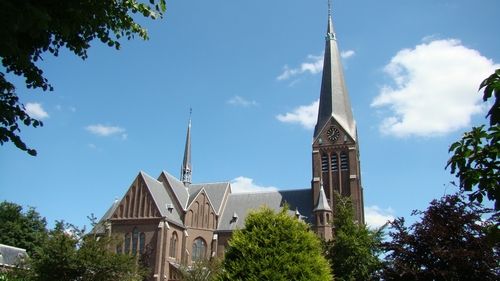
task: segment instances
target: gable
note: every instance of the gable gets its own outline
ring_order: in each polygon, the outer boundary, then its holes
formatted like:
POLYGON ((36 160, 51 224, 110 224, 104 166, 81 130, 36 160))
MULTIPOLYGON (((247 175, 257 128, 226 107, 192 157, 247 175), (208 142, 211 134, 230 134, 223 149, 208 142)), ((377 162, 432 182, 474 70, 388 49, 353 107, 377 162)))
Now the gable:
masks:
POLYGON ((194 197, 192 201, 189 205, 186 212, 185 221, 185 225, 191 227, 195 228, 214 229, 216 228, 217 216, 214 208, 207 193, 204 188, 201 188, 194 197))
POLYGON ((316 137, 313 142, 313 146, 339 145, 350 145, 355 144, 355 140, 347 130, 340 123, 336 121, 334 117, 330 117, 330 119, 325 124, 316 137))
POLYGON ((162 217, 161 213, 149 190, 146 185, 144 179, 139 175, 134 181, 124 196, 111 217, 111 219, 133 219, 154 218, 158 218, 162 217))

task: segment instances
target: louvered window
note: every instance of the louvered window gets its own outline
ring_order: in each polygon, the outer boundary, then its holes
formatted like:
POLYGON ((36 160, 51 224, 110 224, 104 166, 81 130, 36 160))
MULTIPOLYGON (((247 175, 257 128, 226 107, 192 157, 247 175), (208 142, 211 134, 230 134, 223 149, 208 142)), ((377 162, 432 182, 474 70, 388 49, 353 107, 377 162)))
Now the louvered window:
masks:
POLYGON ((341 170, 343 171, 347 171, 348 169, 348 157, 346 153, 344 152, 342 152, 340 156, 341 160, 341 170))
POLYGON ((331 167, 332 171, 338 171, 338 159, 337 155, 333 155, 331 161, 331 167))
POLYGON ((323 172, 327 172, 328 170, 328 155, 324 154, 323 154, 321 158, 322 164, 322 170, 323 172))

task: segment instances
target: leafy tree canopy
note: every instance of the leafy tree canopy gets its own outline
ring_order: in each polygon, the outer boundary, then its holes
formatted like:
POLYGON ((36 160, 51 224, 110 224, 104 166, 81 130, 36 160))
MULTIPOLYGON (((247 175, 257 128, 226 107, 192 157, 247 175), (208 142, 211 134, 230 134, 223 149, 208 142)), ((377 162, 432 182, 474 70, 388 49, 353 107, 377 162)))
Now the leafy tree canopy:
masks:
POLYGON ((219 276, 221 269, 221 261, 217 259, 213 258, 208 260, 206 259, 202 259, 195 262, 190 266, 181 266, 180 271, 181 276, 180 279, 182 281, 212 281, 216 280, 219 276))
POLYGON ((404 218, 399 218, 390 224, 390 234, 392 241, 385 243, 383 247, 386 252, 386 264, 382 272, 383 280, 499 280, 500 274, 498 241, 491 241, 487 234, 495 225, 489 221, 482 221, 481 217, 485 210, 478 202, 464 201, 462 195, 456 194, 443 197, 439 200, 433 200, 426 211, 414 211, 412 215, 422 215, 421 220, 408 227, 404 223, 404 218))
POLYGON ((23 211, 23 207, 14 203, 4 201, 0 203, 0 243, 25 249, 29 255, 33 254, 36 248, 42 245, 47 237, 46 220, 33 208, 29 208, 25 211, 23 211))
POLYGON ((373 279, 375 272, 380 269, 382 264, 378 257, 381 252, 381 245, 383 229, 374 230, 370 230, 366 225, 362 225, 355 222, 354 210, 350 198, 346 197, 342 197, 336 193, 336 203, 334 211, 333 229, 333 239, 324 243, 326 256, 330 263, 336 280, 369 280, 373 279))
POLYGON ((117 254, 109 250, 114 248, 117 241, 111 237, 97 237, 93 235, 85 235, 83 231, 71 225, 58 222, 54 230, 50 231, 47 241, 27 260, 23 268, 19 268, 7 273, 8 280, 39 281, 47 281, 51 280, 70 281, 78 280, 85 281, 113 281, 117 280, 132 281, 141 281, 145 276, 146 272, 140 269, 135 256, 117 254))
POLYGON ((310 231, 305 223, 289 215, 285 206, 278 214, 268 208, 264 207, 259 210, 250 214, 246 219, 244 228, 233 233, 224 261, 221 280, 253 280, 286 281, 290 280, 327 281, 332 280, 328 263, 321 253, 320 239, 310 231))
POLYGON ((85 1, 71 0, 62 1, 58 0, 0 0, 0 17, 1 21, 0 38, 0 56, 3 67, 0 72, 0 145, 10 141, 20 149, 26 151, 31 155, 36 155, 36 151, 27 147, 18 135, 21 124, 34 127, 43 126, 42 122, 30 117, 15 92, 15 86, 6 79, 6 73, 24 77, 26 86, 34 89, 39 88, 45 91, 54 89, 43 75, 43 72, 36 63, 43 59, 43 54, 48 53, 57 56, 61 48, 66 48, 82 59, 86 59, 90 42, 97 39, 111 47, 120 49, 120 38, 132 39, 135 35, 143 39, 148 39, 147 31, 134 20, 135 14, 154 19, 162 17, 166 9, 166 0, 89 0, 85 1))
POLYGON ((500 69, 497 69, 493 74, 482 82, 479 89, 484 91, 483 100, 487 101, 494 96, 495 99, 486 117, 490 118, 489 127, 481 126, 472 128, 470 132, 465 133, 461 139, 450 146, 449 152, 453 154, 449 160, 447 165, 450 169, 451 173, 456 175, 459 180, 459 187, 464 191, 469 192, 469 199, 477 201, 481 203, 485 196, 490 200, 494 201, 496 211, 500 211, 500 121, 500 69))

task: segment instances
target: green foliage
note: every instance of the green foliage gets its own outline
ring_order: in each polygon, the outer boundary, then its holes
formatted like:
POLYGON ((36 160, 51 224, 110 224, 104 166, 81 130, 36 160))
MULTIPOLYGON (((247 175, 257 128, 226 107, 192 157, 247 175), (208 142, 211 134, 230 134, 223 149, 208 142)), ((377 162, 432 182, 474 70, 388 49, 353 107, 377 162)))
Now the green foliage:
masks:
POLYGON ((495 96, 495 100, 486 117, 490 117, 490 125, 492 126, 500 123, 500 69, 497 69, 494 73, 484 80, 480 85, 479 90, 484 89, 483 101, 487 102, 486 101, 493 96, 495 96))
POLYGON ((481 203, 485 195, 490 200, 494 201, 496 211, 500 210, 500 190, 499 186, 500 180, 500 163, 499 159, 500 151, 500 126, 496 125, 489 127, 486 131, 484 125, 479 127, 473 127, 471 131, 465 134, 462 139, 452 144, 449 151, 453 153, 452 157, 449 159, 447 167, 450 167, 451 173, 455 174, 459 179, 459 185, 462 190, 470 192, 469 196, 470 200, 476 200, 481 203))
POLYGON ((1 0, 0 5, 0 17, 2 21, 2 27, 0 31, 0 56, 4 69, 0 73, 0 145, 11 141, 20 149, 27 152, 31 155, 36 155, 36 151, 27 147, 18 135, 20 122, 27 126, 37 127, 43 125, 40 121, 29 117, 16 95, 14 85, 5 79, 5 73, 11 73, 15 75, 24 77, 26 86, 34 89, 39 88, 45 91, 53 89, 37 64, 42 58, 42 54, 49 53, 57 57, 61 48, 66 48, 82 59, 87 59, 87 52, 91 42, 96 39, 111 47, 120 48, 120 38, 133 39, 136 35, 143 39, 148 39, 147 30, 133 20, 137 14, 151 19, 161 18, 166 10, 166 0, 150 0, 146 2, 139 0, 94 0, 82 1, 68 0, 64 1, 56 0, 41 1, 37 0, 1 0))
POLYGON ((251 213, 246 219, 244 228, 233 233, 225 258, 221 280, 263 280, 276 281, 301 280, 314 281, 318 280, 327 281, 333 280, 328 263, 321 253, 321 248, 319 238, 309 230, 305 223, 288 215, 285 207, 277 214, 267 207, 251 213))
POLYGON ((371 230, 365 225, 358 224, 354 221, 355 217, 352 202, 348 197, 342 197, 336 193, 336 203, 334 212, 333 229, 334 234, 333 239, 324 243, 324 246, 327 258, 330 262, 336 280, 350 281, 351 280, 370 280, 374 278, 374 274, 380 269, 382 264, 378 257, 381 252, 381 244, 383 233, 383 229, 371 230))
POLYGON ((405 227, 403 218, 396 219, 390 225, 392 241, 385 243, 383 249, 387 251, 386 264, 381 274, 384 280, 499 280, 500 275, 498 242, 490 240, 488 234, 492 228, 497 228, 492 221, 482 221, 481 217, 485 210, 478 202, 464 202, 463 196, 456 194, 445 196, 439 200, 433 200, 426 211, 414 211, 413 215, 422 215, 421 221, 415 223, 409 227, 405 227))
POLYGON ((38 212, 33 208, 28 208, 28 210, 23 212, 22 206, 9 202, 4 201, 0 203, 0 243, 25 249, 29 255, 33 254, 36 248, 42 245, 45 241, 47 237, 46 220, 40 216, 38 212))
POLYGON ((112 281, 116 280, 135 281, 143 280, 145 276, 145 272, 138 267, 136 257, 127 255, 116 254, 110 250, 116 245, 116 240, 110 237, 99 237, 92 235, 85 235, 84 231, 70 225, 59 222, 54 230, 50 231, 48 239, 28 260, 24 268, 15 270, 9 273, 9 280, 14 279, 29 281, 47 281, 51 280, 70 281, 78 280, 85 281, 112 281))
POLYGON ((471 131, 464 134, 461 140, 454 143, 450 146, 449 152, 454 154, 449 160, 446 167, 450 168, 451 173, 458 177, 460 189, 469 193, 469 200, 481 202, 486 195, 489 200, 495 201, 495 210, 500 211, 500 163, 499 159, 500 153, 500 68, 489 77, 482 82, 479 89, 484 89, 483 101, 486 101, 494 95, 495 100, 486 117, 490 117, 490 126, 486 129, 485 126, 473 127, 471 131))
POLYGON ((208 260, 206 259, 202 259, 195 262, 190 266, 182 266, 180 269, 181 276, 180 281, 213 281, 217 279, 221 271, 221 261, 217 259, 212 259, 208 260))

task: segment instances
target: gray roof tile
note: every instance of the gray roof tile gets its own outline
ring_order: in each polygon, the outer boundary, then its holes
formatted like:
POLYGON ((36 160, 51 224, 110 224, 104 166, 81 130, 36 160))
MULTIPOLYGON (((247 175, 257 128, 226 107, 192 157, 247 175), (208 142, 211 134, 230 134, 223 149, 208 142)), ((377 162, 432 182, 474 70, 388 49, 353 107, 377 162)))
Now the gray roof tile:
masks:
MULTIPOLYGON (((305 216, 307 221, 311 219, 312 201, 310 189, 298 189, 294 190, 290 190, 269 192, 247 193, 242 193, 230 194, 225 208, 219 222, 218 231, 230 231, 244 227, 244 222, 250 211, 258 209, 263 206, 266 206, 276 211, 280 210, 284 203, 288 204, 290 210, 298 210, 302 216, 305 216), (237 218, 233 217, 236 213, 237 218)), ((289 213, 293 214, 296 212, 292 211, 289 213)))
POLYGON ((168 204, 174 204, 175 199, 170 196, 162 183, 143 172, 140 173, 140 174, 144 180, 159 210, 161 215, 165 217, 170 221, 183 226, 182 218, 176 207, 170 210, 166 209, 168 204))

